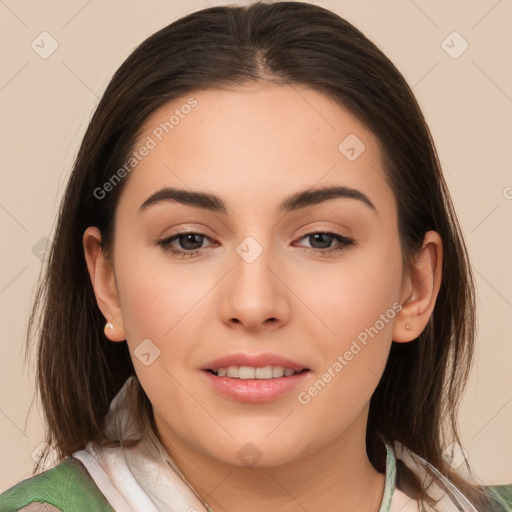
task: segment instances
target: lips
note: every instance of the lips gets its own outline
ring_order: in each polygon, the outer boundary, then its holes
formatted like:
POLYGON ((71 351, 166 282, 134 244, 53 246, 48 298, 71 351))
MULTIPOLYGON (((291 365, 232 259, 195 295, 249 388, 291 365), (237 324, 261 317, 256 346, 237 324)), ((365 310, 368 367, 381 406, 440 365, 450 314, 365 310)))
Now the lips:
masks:
POLYGON ((257 368, 269 366, 282 366, 293 370, 298 373, 304 370, 309 370, 309 368, 304 364, 279 355, 270 353, 254 354, 234 353, 218 358, 204 365, 201 370, 217 372, 218 368, 226 368, 232 366, 244 366, 257 368))
POLYGON ((206 364, 201 368, 204 381, 217 393, 225 398, 241 402, 252 403, 268 402, 286 396, 303 383, 311 373, 310 369, 303 363, 272 353, 251 354, 243 353, 234 353, 216 359, 206 364), (273 376, 269 376, 269 367, 271 367, 273 376), (222 369, 222 374, 218 374, 218 369, 222 369))

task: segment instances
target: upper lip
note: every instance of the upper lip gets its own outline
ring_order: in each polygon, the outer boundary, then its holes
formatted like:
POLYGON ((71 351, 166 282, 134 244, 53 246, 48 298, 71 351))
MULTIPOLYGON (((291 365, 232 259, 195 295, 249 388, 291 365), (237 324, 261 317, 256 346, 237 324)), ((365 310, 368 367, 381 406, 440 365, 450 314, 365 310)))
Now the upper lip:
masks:
POLYGON ((230 366, 246 366, 258 368, 258 367, 273 366, 281 366, 292 369, 297 372, 308 369, 305 365, 279 355, 270 353, 252 354, 234 353, 216 359, 208 363, 201 368, 203 370, 211 370, 216 371, 220 368, 226 368, 230 366))

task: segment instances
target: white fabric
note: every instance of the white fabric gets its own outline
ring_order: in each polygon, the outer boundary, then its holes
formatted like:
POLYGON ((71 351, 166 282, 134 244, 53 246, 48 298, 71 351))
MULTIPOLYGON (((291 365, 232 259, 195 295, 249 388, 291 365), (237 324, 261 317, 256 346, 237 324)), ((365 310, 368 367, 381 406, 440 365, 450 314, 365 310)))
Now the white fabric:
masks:
MULTIPOLYGON (((120 446, 112 448, 90 443, 82 450, 76 452, 72 455, 82 462, 103 494, 117 512, 207 512, 205 507, 186 482, 160 442, 153 432, 144 432, 139 421, 134 416, 130 399, 132 395, 130 388, 135 382, 135 377, 131 376, 126 382, 112 402, 106 419, 107 438, 114 440, 141 439, 135 447, 120 446)), ((394 448, 388 447, 386 493, 391 495, 390 506, 385 495, 379 512, 419 512, 418 503, 395 487, 395 457, 400 458, 420 479, 427 478, 425 468, 429 467, 435 474, 435 469, 418 456, 396 442, 394 448)), ((437 474, 437 480, 441 485, 433 484, 429 492, 438 502, 434 509, 428 507, 427 511, 446 512, 478 512, 467 500, 443 475, 437 474)))

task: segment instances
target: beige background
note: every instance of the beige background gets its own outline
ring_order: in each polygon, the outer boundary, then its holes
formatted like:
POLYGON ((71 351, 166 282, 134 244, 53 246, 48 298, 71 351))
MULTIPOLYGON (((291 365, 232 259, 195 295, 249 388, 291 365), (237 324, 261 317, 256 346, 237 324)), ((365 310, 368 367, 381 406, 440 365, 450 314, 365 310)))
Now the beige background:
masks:
MULTIPOLYGON (((512 345, 510 321, 512 317, 512 277, 510 269, 512 246, 512 66, 512 0, 451 1, 401 0, 319 0, 313 3, 327 7, 349 20, 379 46, 399 68, 413 88, 432 131, 466 239, 476 276, 480 323, 476 364, 464 400, 460 417, 463 443, 476 476, 485 483, 512 483, 512 345), (456 30, 470 46, 456 60, 446 53, 441 43, 456 30)), ((0 361, 0 492, 29 475, 33 462, 31 455, 43 440, 43 424, 37 399, 33 401, 34 370, 23 365, 23 349, 27 318, 40 268, 45 236, 50 238, 57 207, 75 154, 91 114, 110 77, 135 46, 158 29, 189 12, 225 2, 215 0, 179 1, 38 1, 0 0, 0 116, 1 172, 0 207, 1 243, 0 298, 2 351, 0 361), (58 42, 58 49, 46 59, 41 58, 30 45, 45 30, 58 42)), ((462 48, 462 39, 447 38, 452 53, 462 48)))

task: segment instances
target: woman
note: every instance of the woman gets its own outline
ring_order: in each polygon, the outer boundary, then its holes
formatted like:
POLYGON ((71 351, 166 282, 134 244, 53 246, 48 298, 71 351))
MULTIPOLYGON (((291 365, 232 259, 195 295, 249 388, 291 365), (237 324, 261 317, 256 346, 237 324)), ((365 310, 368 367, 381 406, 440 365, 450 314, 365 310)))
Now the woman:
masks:
POLYGON ((482 486, 455 470, 446 448, 458 446, 457 405, 471 365, 474 339, 474 288, 465 246, 430 134, 413 94, 393 64, 359 30, 326 9, 297 1, 239 7, 215 7, 192 13, 152 35, 127 58, 109 84, 87 129, 64 197, 47 270, 30 320, 33 333, 40 312, 38 381, 48 425, 47 442, 62 460, 57 466, 14 486, 0 497, 0 510, 112 510, 161 511, 240 510, 328 511, 511 510, 512 486, 482 486))

